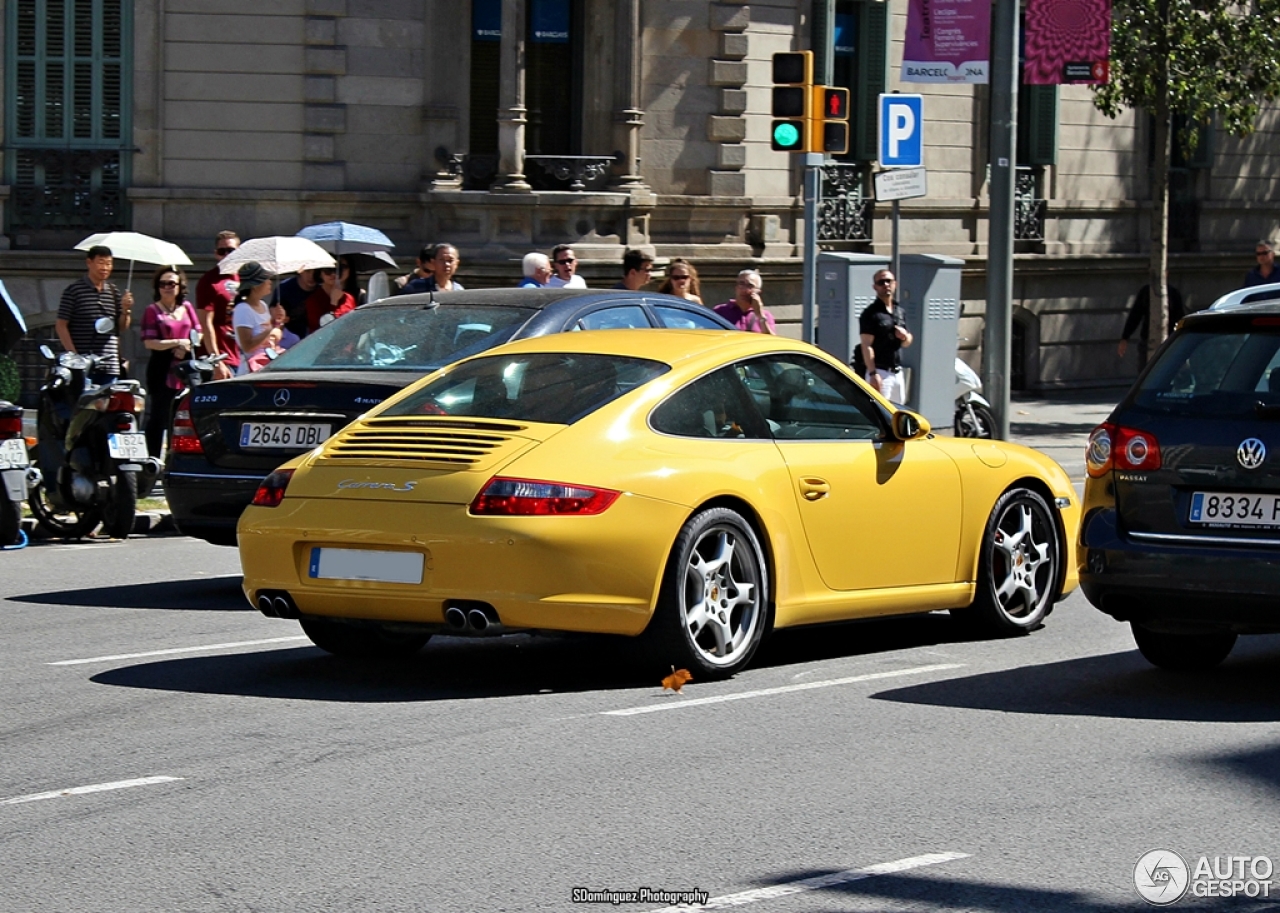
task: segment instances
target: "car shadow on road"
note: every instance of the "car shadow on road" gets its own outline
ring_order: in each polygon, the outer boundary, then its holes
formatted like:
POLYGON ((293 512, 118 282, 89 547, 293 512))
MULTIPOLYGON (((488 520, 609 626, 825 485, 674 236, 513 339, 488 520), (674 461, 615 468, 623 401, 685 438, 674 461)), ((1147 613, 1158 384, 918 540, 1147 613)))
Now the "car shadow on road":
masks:
POLYGON ((872 699, 928 705, 1042 715, 1076 715, 1132 719, 1195 722, 1280 722, 1280 695, 1274 687, 1280 643, 1273 636, 1242 639, 1234 654, 1221 666, 1207 673, 1174 673, 1151 667, 1136 651, 1093 656, 966 676, 950 677, 943 681, 888 690, 872 695, 872 699))
MULTIPOLYGON (((842 882, 819 889, 822 894, 849 904, 848 910, 874 910, 878 912, 929 910, 940 913, 965 911, 989 913, 1025 913, 1029 911, 1069 910, 1073 913, 1121 913, 1153 908, 1140 899, 1132 886, 1116 886, 1130 895, 1111 903, 1099 897, 1097 893, 994 883, 941 876, 898 872, 842 882)), ((766 886, 789 884, 806 879, 840 875, 826 870, 800 870, 781 874, 766 886)), ((1187 897, 1177 904, 1178 911, 1222 910, 1228 903, 1187 897)))
POLYGON ((91 680, 100 684, 196 693, 356 703, 400 703, 632 689, 642 687, 661 689, 661 676, 621 639, 604 637, 514 635, 484 640, 437 636, 419 654, 397 661, 365 661, 334 657, 310 645, 247 653, 182 658, 132 665, 94 675, 91 680))
POLYGON ((215 611, 256 611, 248 603, 241 589, 242 578, 239 574, 214 577, 195 577, 182 580, 76 589, 6 597, 5 601, 41 605, 114 608, 215 611))

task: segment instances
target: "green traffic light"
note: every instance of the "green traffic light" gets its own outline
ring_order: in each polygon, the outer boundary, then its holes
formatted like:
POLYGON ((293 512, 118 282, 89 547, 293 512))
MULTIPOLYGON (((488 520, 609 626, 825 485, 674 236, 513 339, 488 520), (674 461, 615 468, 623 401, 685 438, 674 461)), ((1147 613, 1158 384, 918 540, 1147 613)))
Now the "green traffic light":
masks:
POLYGON ((800 131, 794 123, 788 122, 776 123, 773 130, 773 139, 776 148, 791 149, 797 147, 800 143, 800 131))

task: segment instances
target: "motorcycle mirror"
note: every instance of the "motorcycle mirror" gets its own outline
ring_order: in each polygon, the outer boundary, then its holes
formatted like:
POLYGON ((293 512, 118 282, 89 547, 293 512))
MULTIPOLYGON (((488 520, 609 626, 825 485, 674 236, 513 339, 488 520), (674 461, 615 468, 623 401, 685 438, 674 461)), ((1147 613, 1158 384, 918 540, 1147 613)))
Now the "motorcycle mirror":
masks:
POLYGON ((189 339, 193 348, 200 345, 202 338, 202 334, 200 330, 196 329, 192 329, 189 334, 189 339))
POLYGON ((54 360, 54 354, 48 345, 41 345, 39 348, 39 352, 46 360, 54 360))
POLYGON ((324 314, 319 318, 318 322, 319 326, 325 326, 332 322, 335 318, 333 314, 324 314))
POLYGON ((106 335, 111 333, 115 327, 115 321, 110 317, 99 317, 94 324, 95 331, 99 334, 106 335))

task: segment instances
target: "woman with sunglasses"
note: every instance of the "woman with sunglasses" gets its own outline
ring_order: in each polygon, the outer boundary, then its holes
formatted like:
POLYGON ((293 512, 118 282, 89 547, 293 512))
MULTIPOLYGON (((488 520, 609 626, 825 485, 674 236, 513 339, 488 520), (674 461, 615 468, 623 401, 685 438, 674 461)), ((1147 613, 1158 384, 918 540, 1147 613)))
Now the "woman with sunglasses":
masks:
POLYGON ((323 268, 315 271, 317 286, 306 299, 306 306, 308 325, 308 333, 313 333, 321 327, 353 310, 357 305, 356 297, 344 289, 350 278, 350 267, 346 259, 340 259, 338 268, 323 268))
POLYGON ((185 297, 187 288, 185 276, 181 270, 163 265, 153 275, 154 302, 148 306, 142 318, 141 337, 149 355, 146 371, 146 386, 149 396, 150 411, 145 428, 149 456, 160 458, 165 434, 170 422, 173 402, 181 384, 171 369, 174 363, 191 357, 191 332, 200 328, 200 322, 194 307, 185 297))
POLYGON ((705 304, 700 297, 700 289, 697 271, 688 261, 682 258, 675 258, 669 263, 667 277, 659 288, 660 293, 670 294, 698 304, 705 304))

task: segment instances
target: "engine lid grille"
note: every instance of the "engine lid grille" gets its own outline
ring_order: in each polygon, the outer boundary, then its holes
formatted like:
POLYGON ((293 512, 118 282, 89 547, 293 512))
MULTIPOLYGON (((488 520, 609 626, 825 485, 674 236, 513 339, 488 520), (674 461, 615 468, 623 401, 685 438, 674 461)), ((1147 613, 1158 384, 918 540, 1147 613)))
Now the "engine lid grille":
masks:
POLYGON ((462 468, 486 466, 495 458, 526 446, 530 441, 515 435, 527 430, 527 426, 515 423, 471 419, 376 417, 349 426, 328 442, 319 458, 319 463, 355 461, 377 464, 411 463, 417 465, 425 463, 462 468))

